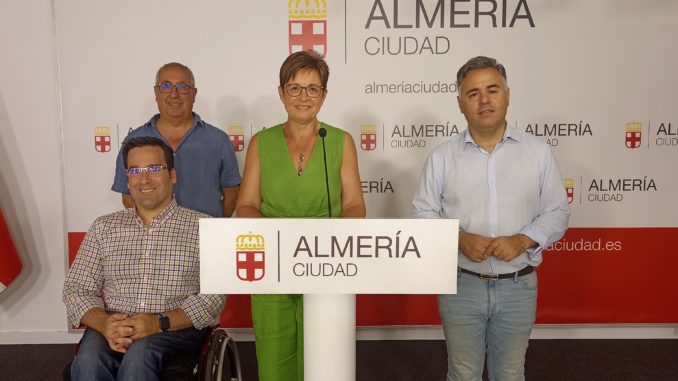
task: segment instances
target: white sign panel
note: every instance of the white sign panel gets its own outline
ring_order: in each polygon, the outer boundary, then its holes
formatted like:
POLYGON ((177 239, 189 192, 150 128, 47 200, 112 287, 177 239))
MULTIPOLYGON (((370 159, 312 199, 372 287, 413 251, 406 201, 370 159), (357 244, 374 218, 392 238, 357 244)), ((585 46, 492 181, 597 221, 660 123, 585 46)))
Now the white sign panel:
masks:
POLYGON ((308 294, 340 293, 357 294, 456 294, 458 220, 386 219, 200 219, 200 269, 202 293, 237 294, 281 293, 308 294))

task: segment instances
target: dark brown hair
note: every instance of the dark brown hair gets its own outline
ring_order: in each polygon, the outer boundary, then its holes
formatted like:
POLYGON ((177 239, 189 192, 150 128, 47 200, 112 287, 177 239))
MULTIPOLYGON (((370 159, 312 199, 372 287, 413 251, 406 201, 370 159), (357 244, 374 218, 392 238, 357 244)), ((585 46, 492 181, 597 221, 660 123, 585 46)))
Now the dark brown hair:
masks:
POLYGON ((314 50, 306 50, 293 53, 284 61, 280 69, 279 80, 280 78, 280 87, 284 87, 290 80, 296 76, 299 71, 306 70, 314 70, 319 74, 323 88, 327 91, 327 85, 329 77, 329 68, 322 55, 314 50))
POLYGON ((155 137, 143 136, 141 137, 136 137, 125 139, 121 148, 124 166, 125 169, 128 169, 128 165, 127 160, 129 151, 134 148, 149 146, 156 146, 162 148, 164 154, 164 158, 169 171, 170 170, 174 169, 174 151, 162 139, 155 137))

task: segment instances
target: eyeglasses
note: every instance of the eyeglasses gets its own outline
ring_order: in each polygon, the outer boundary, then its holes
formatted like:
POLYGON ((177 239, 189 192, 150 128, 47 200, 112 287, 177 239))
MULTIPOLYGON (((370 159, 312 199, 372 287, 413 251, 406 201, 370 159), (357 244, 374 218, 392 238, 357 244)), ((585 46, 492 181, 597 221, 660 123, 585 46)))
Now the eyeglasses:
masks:
POLYGON ((288 84, 284 86, 285 90, 289 96, 296 97, 301 95, 302 90, 305 90, 308 97, 313 98, 317 98, 322 96, 323 92, 323 86, 317 85, 310 85, 305 87, 297 84, 288 84))
POLYGON ((163 169, 168 169, 168 167, 163 165, 154 165, 146 167, 132 167, 127 169, 127 173, 128 177, 139 177, 142 173, 146 172, 150 176, 159 176, 163 169))
POLYGON ((173 84, 169 82, 164 82, 156 85, 160 93, 171 93, 172 89, 175 88, 179 94, 188 94, 193 88, 193 86, 183 83, 173 84))

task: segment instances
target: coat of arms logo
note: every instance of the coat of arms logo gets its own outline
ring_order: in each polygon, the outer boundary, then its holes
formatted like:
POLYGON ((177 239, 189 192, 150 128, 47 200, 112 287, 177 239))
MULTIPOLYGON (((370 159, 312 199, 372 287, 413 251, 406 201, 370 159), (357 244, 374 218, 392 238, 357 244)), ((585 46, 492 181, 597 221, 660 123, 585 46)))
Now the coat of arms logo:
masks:
POLYGON ((362 150, 370 151, 375 149, 377 144, 376 126, 372 125, 362 125, 361 128, 360 142, 360 146, 362 150))
POLYGON ((290 0, 288 5, 289 11, 289 53, 291 54, 299 51, 310 50, 314 50, 323 56, 327 56, 327 21, 326 0, 290 0))
POLYGON ((626 131, 625 144, 627 148, 634 149, 640 147, 642 139, 642 124, 638 122, 627 122, 626 125, 626 131))
POLYGON ((242 280, 251 282, 261 280, 265 274, 265 246, 264 237, 260 235, 256 235, 251 233, 236 236, 236 269, 237 277, 242 280))
POLYGON ((96 152, 105 153, 111 151, 111 141, 110 128, 107 126, 96 126, 94 132, 94 144, 96 152))

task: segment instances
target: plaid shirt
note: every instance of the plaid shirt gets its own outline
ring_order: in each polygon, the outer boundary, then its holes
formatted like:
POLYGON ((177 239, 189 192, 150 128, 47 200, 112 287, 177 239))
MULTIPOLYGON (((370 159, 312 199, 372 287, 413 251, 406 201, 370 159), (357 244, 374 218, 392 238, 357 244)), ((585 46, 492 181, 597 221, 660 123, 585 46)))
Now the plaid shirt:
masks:
POLYGON ((63 299, 67 307, 69 320, 77 326, 85 313, 92 308, 99 307, 107 311, 131 314, 142 313, 162 313, 179 307, 188 315, 194 327, 199 329, 219 323, 219 316, 225 301, 225 295, 199 295, 199 230, 198 219, 209 216, 178 206, 173 198, 169 205, 153 219, 150 226, 146 227, 133 208, 97 218, 86 235, 64 284, 63 299))

